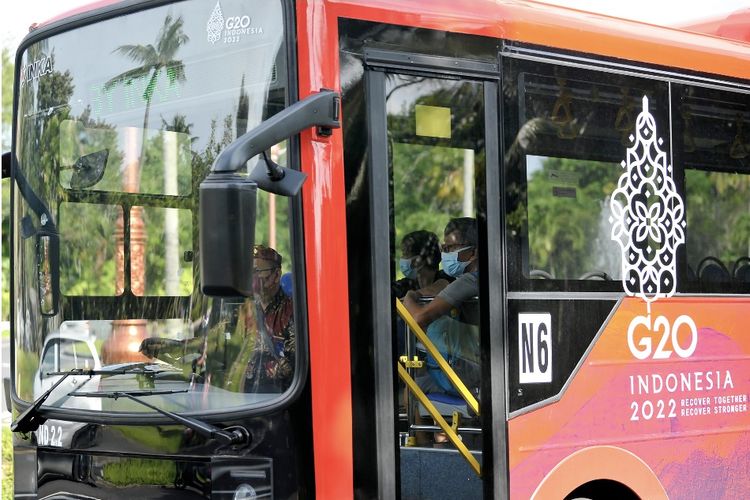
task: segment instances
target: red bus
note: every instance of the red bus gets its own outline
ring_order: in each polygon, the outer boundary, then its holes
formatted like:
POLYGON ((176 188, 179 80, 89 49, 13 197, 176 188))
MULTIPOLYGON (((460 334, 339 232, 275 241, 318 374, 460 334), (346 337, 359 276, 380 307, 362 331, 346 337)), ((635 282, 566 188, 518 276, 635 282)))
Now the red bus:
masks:
POLYGON ((16 55, 13 144, 2 165, 12 180, 12 400, 16 498, 541 498, 742 498, 750 492, 749 337, 743 329, 750 306, 750 45, 731 40, 524 1, 189 0, 101 2, 38 26, 24 39, 16 55))

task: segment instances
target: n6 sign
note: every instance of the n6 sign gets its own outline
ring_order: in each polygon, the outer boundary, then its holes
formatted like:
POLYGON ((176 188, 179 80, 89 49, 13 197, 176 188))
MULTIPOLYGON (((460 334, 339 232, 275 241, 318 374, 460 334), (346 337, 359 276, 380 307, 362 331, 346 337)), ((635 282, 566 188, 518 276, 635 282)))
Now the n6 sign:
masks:
POLYGON ((520 313, 518 320, 519 383, 548 383, 552 381, 552 363, 553 357, 551 333, 551 315, 547 313, 520 313))

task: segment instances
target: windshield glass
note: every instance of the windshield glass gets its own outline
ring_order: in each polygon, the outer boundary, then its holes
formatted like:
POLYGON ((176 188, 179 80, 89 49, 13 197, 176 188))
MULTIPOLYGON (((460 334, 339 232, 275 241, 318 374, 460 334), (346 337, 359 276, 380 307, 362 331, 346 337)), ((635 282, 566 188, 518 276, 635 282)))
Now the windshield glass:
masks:
MULTIPOLYGON (((74 368, 101 370, 99 375, 73 377, 56 389, 46 404, 64 408, 143 412, 152 410, 131 401, 67 396, 72 391, 132 390, 148 388, 186 390, 149 399, 151 403, 173 411, 200 412, 242 406, 273 398, 290 388, 296 365, 290 203, 259 192, 257 206, 254 299, 213 300, 200 294, 198 259, 198 187, 222 148, 287 105, 288 89, 283 13, 281 2, 222 0, 216 3, 189 1, 141 11, 61 33, 28 46, 21 59, 15 150, 18 168, 14 190, 14 322, 16 345, 16 388, 19 396, 30 402, 54 384, 64 372, 74 368)), ((272 148, 271 157, 287 165, 284 143, 272 148)))

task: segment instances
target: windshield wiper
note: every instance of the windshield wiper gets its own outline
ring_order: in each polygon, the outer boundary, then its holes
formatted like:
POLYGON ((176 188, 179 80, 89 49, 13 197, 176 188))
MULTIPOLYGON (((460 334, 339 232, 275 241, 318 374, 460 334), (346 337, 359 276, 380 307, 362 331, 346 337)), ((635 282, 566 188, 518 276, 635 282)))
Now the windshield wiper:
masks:
POLYGON ((46 421, 46 418, 39 412, 40 408, 54 390, 65 380, 70 376, 75 375, 81 375, 88 374, 89 371, 81 369, 71 369, 70 371, 64 372, 60 372, 61 378, 57 381, 46 391, 41 395, 22 413, 18 417, 14 422, 12 422, 10 428, 12 432, 20 432, 22 433, 35 431, 40 425, 46 421))
POLYGON ((120 398, 126 398, 136 402, 172 419, 177 422, 193 430, 205 438, 214 439, 224 445, 235 445, 248 443, 250 439, 250 434, 244 427, 234 426, 221 429, 206 422, 162 409, 143 400, 139 396, 163 395, 188 392, 184 390, 153 390, 119 391, 71 392, 68 396, 83 397, 108 398, 116 400, 120 398))
MULTIPOLYGON (((170 365, 163 365, 155 363, 149 363, 138 362, 134 363, 129 363, 125 366, 119 365, 115 368, 103 368, 99 370, 92 370, 84 369, 81 374, 90 376, 99 375, 110 377, 117 375, 144 375, 148 377, 154 377, 163 373, 182 373, 182 371, 170 365)), ((69 372, 47 372, 46 376, 59 375, 64 375, 69 372)))
POLYGON ((154 375, 172 370, 163 370, 148 368, 154 364, 146 363, 134 363, 134 364, 113 369, 98 369, 100 370, 75 368, 68 371, 58 372, 47 372, 46 376, 62 376, 49 389, 42 394, 22 413, 18 417, 10 426, 12 432, 18 432, 22 433, 35 431, 42 424, 47 420, 40 412, 41 407, 55 389, 66 379, 70 376, 74 376, 79 375, 91 377, 98 375, 104 375, 109 376, 132 373, 137 374, 154 375))
MULTIPOLYGON (((161 365, 153 363, 137 362, 123 366, 119 366, 115 368, 89 369, 76 369, 75 374, 79 374, 89 376, 101 375, 102 376, 111 376, 127 374, 146 375, 152 376, 168 372, 179 372, 181 371, 173 367, 170 369, 164 369, 161 365)), ((71 373, 66 371, 61 372, 46 372, 47 376, 65 375, 71 373)))

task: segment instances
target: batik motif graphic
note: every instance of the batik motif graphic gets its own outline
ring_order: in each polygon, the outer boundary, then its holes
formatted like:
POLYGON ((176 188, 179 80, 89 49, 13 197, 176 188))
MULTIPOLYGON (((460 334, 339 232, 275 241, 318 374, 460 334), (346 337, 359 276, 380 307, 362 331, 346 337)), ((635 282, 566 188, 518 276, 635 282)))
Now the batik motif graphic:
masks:
POLYGON ((225 21, 220 4, 218 0, 207 23, 207 41, 213 44, 220 40, 225 21))
POLYGON ((672 167, 668 162, 667 153, 662 149, 663 139, 658 137, 655 118, 649 111, 648 97, 644 96, 642 110, 636 120, 635 137, 629 136, 633 145, 627 149, 626 159, 620 165, 625 169, 610 200, 612 231, 611 236, 622 248, 622 279, 627 295, 640 297, 646 301, 649 313, 652 301, 673 295, 676 289, 676 250, 685 240, 684 204, 677 192, 672 176, 672 167))

